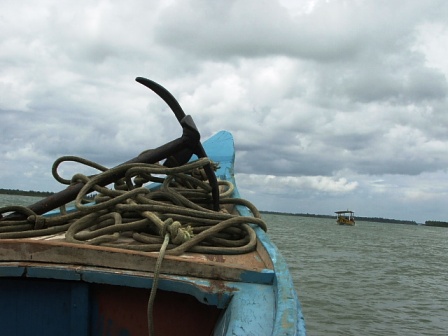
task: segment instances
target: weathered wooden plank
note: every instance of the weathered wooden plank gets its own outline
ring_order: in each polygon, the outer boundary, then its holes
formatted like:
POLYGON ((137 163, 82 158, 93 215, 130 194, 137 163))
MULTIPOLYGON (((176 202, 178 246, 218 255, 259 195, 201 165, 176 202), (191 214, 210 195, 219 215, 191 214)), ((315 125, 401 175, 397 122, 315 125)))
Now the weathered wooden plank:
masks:
MULTIPOLYGON (((85 245, 56 241, 48 241, 28 239, 7 239, 0 241, 0 261, 11 262, 35 262, 102 267, 116 269, 153 272, 158 254, 153 252, 141 252, 108 247, 85 245)), ((249 278, 256 283, 270 283, 273 277, 272 264, 266 264, 266 256, 260 256, 266 253, 261 246, 257 251, 237 256, 229 255, 218 255, 191 253, 186 253, 180 256, 165 256, 161 270, 162 274, 168 274, 197 277, 201 278, 232 281, 241 281, 249 278)))

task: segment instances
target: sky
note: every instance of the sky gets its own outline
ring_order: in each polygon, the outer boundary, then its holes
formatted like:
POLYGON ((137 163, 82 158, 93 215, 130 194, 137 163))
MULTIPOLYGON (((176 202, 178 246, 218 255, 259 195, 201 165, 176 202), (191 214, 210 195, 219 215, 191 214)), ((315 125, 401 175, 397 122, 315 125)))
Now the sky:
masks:
MULTIPOLYGON (((135 157, 143 150, 157 147, 182 135, 179 124, 165 103, 153 93, 135 81, 138 76, 149 78, 167 88, 176 98, 186 113, 192 116, 204 140, 223 129, 233 133, 237 152, 235 170, 239 192, 261 210, 332 215, 334 211, 349 209, 361 216, 412 220, 421 223, 427 220, 448 221, 448 0, 239 0, 169 0, 85 1, 46 0, 40 1, 0 1, 0 188, 47 191, 58 191, 66 187, 52 178, 51 165, 61 155, 78 155, 110 167, 135 157)), ((66 178, 87 169, 67 164, 59 172, 66 178)))

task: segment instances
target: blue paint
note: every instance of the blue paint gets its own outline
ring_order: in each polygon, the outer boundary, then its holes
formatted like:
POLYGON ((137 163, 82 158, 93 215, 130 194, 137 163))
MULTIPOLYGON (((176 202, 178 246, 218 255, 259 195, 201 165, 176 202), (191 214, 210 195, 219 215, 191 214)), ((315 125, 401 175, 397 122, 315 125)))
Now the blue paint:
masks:
MULTIPOLYGON (((273 330, 273 325, 275 310, 275 298, 272 286, 252 284, 239 283, 239 292, 233 296, 230 303, 221 319, 224 320, 218 322, 216 329, 223 333, 218 333, 214 335, 229 335, 236 336, 259 335, 266 335, 271 334, 269 331, 273 330)), ((279 335, 275 332, 272 332, 272 335, 279 335)))
POLYGON ((73 280, 78 281, 82 278, 76 271, 71 271, 69 272, 63 267, 54 266, 50 267, 41 266, 37 267, 26 267, 26 276, 30 278, 56 279, 61 280, 73 280))
POLYGON ((87 335, 89 331, 90 325, 90 302, 88 290, 88 286, 83 283, 78 282, 76 283, 71 283, 71 307, 70 330, 73 335, 87 335))
POLYGON ((25 272, 25 267, 17 266, 0 266, 0 278, 3 277, 18 277, 22 276, 25 272))
POLYGON ((125 272, 125 271, 117 273, 115 272, 109 272, 106 268, 105 270, 90 268, 81 271, 81 276, 83 281, 91 283, 109 284, 110 285, 127 286, 137 288, 151 288, 152 284, 152 280, 148 274, 144 276, 136 276, 125 272))
POLYGON ((247 283, 268 284, 273 284, 275 277, 275 272, 272 270, 268 269, 264 269, 259 272, 253 271, 246 271, 242 272, 240 277, 241 281, 247 283))
POLYGON ((88 335, 88 311, 85 306, 83 301, 87 296, 87 285, 75 282, 61 282, 48 280, 34 281, 27 281, 24 279, 0 278, 0 300, 1 334, 6 335, 88 335))

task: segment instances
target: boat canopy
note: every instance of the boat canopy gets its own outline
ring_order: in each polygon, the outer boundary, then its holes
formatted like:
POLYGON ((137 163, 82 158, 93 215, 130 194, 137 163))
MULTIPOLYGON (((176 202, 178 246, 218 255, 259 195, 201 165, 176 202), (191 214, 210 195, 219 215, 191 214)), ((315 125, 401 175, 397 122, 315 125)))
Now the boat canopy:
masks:
POLYGON ((345 211, 337 211, 334 213, 338 214, 342 214, 347 213, 354 214, 354 211, 347 210, 345 211))

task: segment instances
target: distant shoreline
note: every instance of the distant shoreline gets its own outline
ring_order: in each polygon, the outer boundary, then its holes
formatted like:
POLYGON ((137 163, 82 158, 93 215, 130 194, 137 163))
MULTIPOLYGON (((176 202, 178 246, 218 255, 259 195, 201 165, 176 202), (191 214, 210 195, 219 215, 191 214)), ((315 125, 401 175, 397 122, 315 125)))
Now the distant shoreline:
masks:
MULTIPOLYGON (((400 220, 383 218, 373 217, 361 217, 357 216, 356 221, 382 222, 387 223, 401 224, 412 225, 417 225, 417 222, 408 220, 400 220)), ((322 215, 298 213, 285 213, 269 211, 260 211, 260 213, 273 214, 285 215, 294 216, 308 217, 319 218, 336 218, 336 216, 326 215, 322 215)))
MULTIPOLYGON (((27 191, 15 189, 4 189, 0 188, 0 194, 15 195, 25 196, 44 197, 50 196, 54 194, 53 192, 31 191, 33 190, 27 191)), ((373 217, 361 217, 357 216, 355 220, 360 221, 378 222, 411 225, 417 225, 418 223, 414 221, 406 220, 400 220, 383 218, 373 217)), ((310 217, 319 218, 335 218, 335 216, 325 215, 321 215, 305 213, 288 213, 269 211, 264 211, 260 210, 260 213, 270 214, 274 214, 290 216, 310 217)), ((425 225, 430 226, 448 227, 448 222, 438 221, 433 221, 429 220, 425 222, 425 225)))
POLYGON ((15 189, 4 189, 0 188, 0 194, 13 195, 28 196, 43 197, 50 196, 54 194, 53 192, 31 191, 27 191, 15 189))

